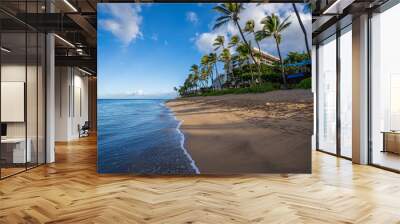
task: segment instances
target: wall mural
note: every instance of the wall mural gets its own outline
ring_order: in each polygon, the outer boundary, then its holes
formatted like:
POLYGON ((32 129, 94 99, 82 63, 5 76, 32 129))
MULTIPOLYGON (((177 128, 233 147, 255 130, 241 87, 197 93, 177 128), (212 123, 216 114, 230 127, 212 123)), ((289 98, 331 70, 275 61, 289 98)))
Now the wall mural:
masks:
POLYGON ((311 63, 310 59, 311 31, 311 13, 309 4, 239 3, 182 3, 178 4, 140 3, 100 3, 98 10, 98 173, 167 174, 187 175, 200 174, 273 173, 311 173, 311 138, 313 131, 313 95, 311 91, 311 63))

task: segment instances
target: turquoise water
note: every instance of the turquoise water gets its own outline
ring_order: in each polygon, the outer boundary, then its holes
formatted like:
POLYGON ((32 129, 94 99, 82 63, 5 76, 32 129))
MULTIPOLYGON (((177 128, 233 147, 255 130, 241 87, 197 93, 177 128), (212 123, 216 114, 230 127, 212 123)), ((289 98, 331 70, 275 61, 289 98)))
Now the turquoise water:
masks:
POLYGON ((125 173, 148 174, 195 174, 199 172, 194 162, 189 155, 183 145, 184 141, 184 136, 179 129, 180 123, 169 109, 164 104, 165 100, 128 100, 100 99, 98 102, 98 164, 97 168, 99 173, 125 173))

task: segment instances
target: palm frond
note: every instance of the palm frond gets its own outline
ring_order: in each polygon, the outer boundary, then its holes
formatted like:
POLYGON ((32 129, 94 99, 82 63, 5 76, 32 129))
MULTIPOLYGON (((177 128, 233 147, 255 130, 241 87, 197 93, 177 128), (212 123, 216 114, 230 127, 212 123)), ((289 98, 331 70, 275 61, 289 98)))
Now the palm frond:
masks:
POLYGON ((280 26, 278 30, 280 31, 280 32, 284 30, 291 25, 291 22, 287 22, 289 23, 284 24, 281 26, 280 26))
POLYGON ((215 8, 212 9, 220 13, 227 15, 231 15, 232 12, 227 9, 227 6, 226 8, 224 4, 213 7, 215 8))
POLYGON ((258 31, 256 31, 255 36, 256 40, 259 41, 260 41, 266 38, 267 37, 266 33, 262 30, 258 31))
POLYGON ((226 16, 221 16, 216 19, 215 22, 220 22, 221 20, 230 19, 230 16, 228 15, 224 15, 226 16))
POLYGON ((228 23, 229 23, 230 20, 228 19, 224 20, 222 20, 214 24, 213 29, 213 30, 217 29, 222 26, 228 23))
POLYGON ((254 32, 255 23, 254 20, 251 19, 247 21, 245 25, 244 31, 250 33, 254 32))
POLYGON ((284 24, 287 23, 291 16, 290 15, 286 17, 280 24, 284 24))
POLYGON ((265 17, 260 21, 261 24, 266 25, 268 22, 268 17, 269 16, 265 17))
POLYGON ((291 21, 287 21, 290 19, 290 16, 286 17, 282 22, 281 24, 280 22, 278 29, 276 30, 281 31, 282 31, 287 28, 287 27, 291 25, 291 21))

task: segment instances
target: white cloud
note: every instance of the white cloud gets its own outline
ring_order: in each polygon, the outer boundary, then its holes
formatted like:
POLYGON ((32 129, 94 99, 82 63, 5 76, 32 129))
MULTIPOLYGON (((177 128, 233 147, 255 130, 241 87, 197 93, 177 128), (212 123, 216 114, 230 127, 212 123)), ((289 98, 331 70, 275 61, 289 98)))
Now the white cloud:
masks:
POLYGON ((124 91, 119 92, 105 93, 99 94, 99 98, 102 99, 170 99, 178 97, 176 92, 154 92, 148 93, 142 90, 131 90, 133 91, 128 91, 122 92, 124 91))
POLYGON ((151 37, 152 40, 157 41, 158 39, 158 34, 157 33, 153 33, 151 37))
POLYGON ((195 38, 195 43, 198 50, 202 53, 206 54, 212 52, 214 48, 214 46, 212 46, 212 44, 217 36, 219 35, 219 33, 211 32, 209 33, 203 33, 197 36, 196 40, 195 38))
MULTIPOLYGON (((242 28, 249 19, 253 19, 255 22, 255 31, 262 29, 261 21, 265 16, 274 13, 278 15, 283 19, 290 15, 290 20, 292 24, 289 28, 282 33, 283 38, 280 46, 282 53, 284 56, 290 51, 305 51, 305 46, 303 34, 291 4, 273 4, 269 3, 258 5, 255 3, 245 4, 245 8, 241 13, 239 22, 242 28)), ((194 41, 198 50, 203 53, 210 53, 214 48, 212 45, 216 36, 221 35, 225 36, 226 42, 231 35, 239 35, 239 31, 235 25, 231 23, 228 24, 210 32, 202 33, 194 37, 194 41)), ((308 36, 308 40, 311 41, 311 14, 307 14, 303 13, 304 4, 297 4, 298 9, 303 22, 306 28, 308 36)), ((263 50, 273 54, 277 56, 276 46, 273 38, 263 40, 260 44, 263 50)), ((247 40, 252 40, 254 36, 246 34, 247 40)), ((255 46, 254 40, 252 45, 255 46)))
POLYGON ((140 89, 138 90, 132 90, 124 91, 124 90, 113 92, 108 92, 104 93, 99 97, 102 98, 126 98, 130 97, 143 96, 147 94, 142 90, 140 89))
POLYGON ((199 20, 198 15, 194 12, 190 11, 186 13, 186 20, 194 24, 194 25, 198 24, 199 20))
POLYGON ((140 89, 139 90, 129 91, 126 92, 125 95, 132 96, 139 96, 144 95, 144 91, 140 89))
POLYGON ((142 34, 140 30, 140 26, 142 22, 142 17, 140 14, 141 9, 139 5, 128 4, 122 3, 116 4, 101 4, 102 9, 111 17, 109 18, 100 20, 99 23, 100 27, 110 32, 119 39, 126 45, 128 45, 137 38, 142 37, 142 34))
MULTIPOLYGON (((304 36, 297 18, 295 13, 290 3, 288 8, 289 10, 281 14, 282 19, 287 18, 285 17, 290 16, 290 20, 292 23, 282 34, 282 41, 280 46, 283 56, 287 55, 288 52, 293 51, 306 51, 305 41, 304 40, 304 36)), ((308 14, 303 13, 303 4, 296 4, 302 21, 306 29, 307 33, 309 45, 311 47, 312 20, 311 13, 306 13, 308 14)), ((277 55, 275 43, 274 39, 270 38, 261 42, 261 47, 264 49, 277 55)))

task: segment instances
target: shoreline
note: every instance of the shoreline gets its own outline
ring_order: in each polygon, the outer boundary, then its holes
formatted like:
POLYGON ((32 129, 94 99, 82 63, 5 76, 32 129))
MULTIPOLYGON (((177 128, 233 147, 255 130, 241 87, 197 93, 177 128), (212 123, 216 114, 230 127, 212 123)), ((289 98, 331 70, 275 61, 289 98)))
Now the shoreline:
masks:
POLYGON ((166 101, 159 104, 167 108, 170 112, 170 114, 178 123, 175 129, 179 135, 180 137, 180 147, 186 157, 187 157, 190 162, 191 167, 192 167, 195 172, 195 174, 200 174, 200 171, 195 162, 184 145, 185 141, 185 136, 183 132, 182 132, 180 128, 183 123, 183 120, 179 120, 175 114, 170 107, 165 104, 169 101, 166 101))
POLYGON ((185 155, 190 161, 190 163, 196 174, 200 174, 200 171, 198 167, 197 167, 195 162, 184 145, 185 141, 185 136, 181 130, 180 129, 181 125, 183 124, 183 120, 178 120, 174 113, 172 111, 169 107, 165 105, 165 106, 171 110, 172 115, 174 118, 178 123, 176 130, 181 137, 180 142, 180 147, 185 155))
POLYGON ((180 121, 178 128, 183 136, 181 144, 202 174, 269 173, 311 173, 311 157, 312 111, 313 96, 309 90, 279 90, 266 93, 248 94, 237 94, 218 96, 196 97, 182 98, 166 101, 165 105, 171 110, 176 120, 180 121))

